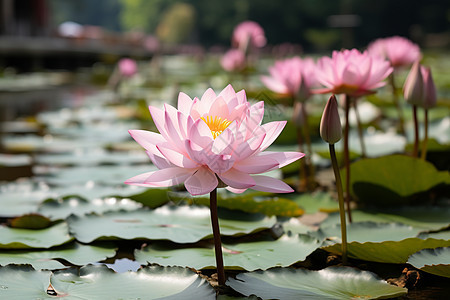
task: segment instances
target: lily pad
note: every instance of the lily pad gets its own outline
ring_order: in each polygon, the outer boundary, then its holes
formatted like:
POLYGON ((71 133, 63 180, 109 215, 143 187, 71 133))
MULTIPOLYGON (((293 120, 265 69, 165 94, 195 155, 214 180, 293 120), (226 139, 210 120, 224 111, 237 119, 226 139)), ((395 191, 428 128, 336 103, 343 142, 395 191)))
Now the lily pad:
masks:
MULTIPOLYGON (((291 265, 299 261, 305 260, 307 256, 321 246, 322 242, 307 235, 284 235, 277 240, 263 241, 235 244, 223 244, 223 253, 224 265, 226 269, 232 269, 253 271, 259 269, 265 270, 272 267, 282 266, 282 267, 291 265)), ((196 269, 215 268, 215 253, 213 248, 192 248, 174 249, 171 247, 155 244, 135 251, 135 258, 143 264, 148 263, 156 263, 162 265, 171 265, 192 267, 196 269)))
POLYGON ((296 234, 305 234, 310 231, 314 228, 303 223, 297 218, 289 218, 288 220, 282 221, 280 222, 285 232, 289 232, 296 234))
POLYGON ((84 245, 76 243, 72 245, 58 249, 54 249, 43 251, 25 251, 21 250, 7 251, 0 253, 0 265, 17 264, 28 264, 32 266, 36 269, 46 269, 50 270, 66 268, 67 267, 56 259, 63 259, 72 264, 80 266, 106 259, 115 255, 115 249, 111 247, 104 247, 84 245))
POLYGON ((408 263, 421 270, 429 273, 450 278, 450 247, 441 247, 443 248, 429 249, 425 249, 415 253, 408 258, 408 263))
POLYGON ((69 242, 74 239, 69 235, 67 223, 63 222, 60 223, 48 228, 38 230, 24 229, 9 228, 5 226, 0 226, 0 249, 15 249, 38 248, 48 248, 64 244, 69 242))
POLYGON ((333 212, 339 211, 339 206, 338 202, 331 197, 329 193, 320 192, 312 194, 306 193, 299 196, 295 196, 294 202, 304 209, 306 214, 310 214, 315 213, 319 211, 328 213, 333 212))
MULTIPOLYGON (((370 261, 386 263, 406 263, 410 255, 420 250, 427 248, 435 248, 439 247, 450 246, 450 240, 440 240, 426 236, 422 238, 416 237, 421 230, 414 227, 396 223, 354 222, 347 225, 348 253, 349 257, 370 261)), ((327 251, 341 254, 341 239, 340 226, 336 225, 330 227, 322 228, 315 232, 310 232, 311 235, 320 238, 327 238, 328 245, 321 248, 327 251)))
POLYGON ((362 271, 348 267, 330 267, 317 271, 313 271, 301 269, 278 268, 265 271, 257 271, 249 273, 238 274, 235 279, 229 279, 227 283, 235 290, 245 295, 249 295, 253 294, 263 299, 281 299, 285 300, 308 299, 375 299, 397 297, 401 296, 407 293, 407 289, 391 285, 380 279, 373 273, 366 271, 362 271))
POLYGON ((129 199, 121 199, 112 197, 101 199, 94 199, 90 201, 79 198, 70 197, 63 199, 55 200, 51 199, 44 202, 39 209, 39 213, 48 217, 53 220, 64 219, 72 214, 80 216, 90 213, 95 213, 100 214, 108 211, 129 210, 135 210, 141 208, 142 205, 129 199))
POLYGON ((438 185, 450 183, 450 174, 446 171, 437 171, 435 167, 430 163, 423 160, 402 155, 393 155, 371 159, 363 159, 351 164, 351 191, 360 201, 374 205, 392 205, 400 203, 406 203, 409 197, 415 194, 426 191, 438 185))
MULTIPOLYGON (((233 194, 226 192, 218 193, 218 206, 227 209, 243 211, 249 213, 261 213, 270 216, 274 216, 293 217, 302 215, 304 211, 294 202, 288 198, 274 197, 272 194, 263 192, 250 192, 242 194, 233 194)), ((171 200, 178 201, 182 200, 199 205, 209 206, 210 197, 201 196, 197 197, 193 197, 186 193, 173 193, 173 192, 168 195, 171 200)))
POLYGON ((1 191, 0 194, 0 204, 1 208, 0 212, 0 216, 9 218, 37 212, 39 204, 44 200, 56 195, 47 189, 37 189, 30 183, 19 184, 11 183, 0 187, 1 191))
POLYGON ((53 299, 59 297, 74 299, 153 299, 215 299, 215 294, 213 289, 206 281, 190 270, 181 268, 164 268, 156 266, 143 268, 137 272, 116 273, 105 266, 96 266, 88 265, 78 270, 73 268, 54 272, 46 271, 36 271, 26 266, 9 266, 0 268, 0 298, 5 299, 53 299))
MULTIPOLYGON (((179 243, 193 243, 205 238, 212 237, 212 231, 210 221, 209 208, 184 206, 176 207, 163 206, 155 210, 142 210, 126 212, 116 212, 106 213, 100 216, 92 214, 83 217, 73 216, 69 217, 68 221, 71 233, 73 233, 77 240, 84 243, 89 243, 98 239, 137 239, 170 240, 179 243)), ((233 236, 246 234, 273 227, 276 222, 275 217, 253 216, 253 219, 241 220, 219 219, 221 234, 233 236)))
POLYGON ((149 164, 147 165, 130 167, 128 166, 99 166, 91 167, 85 166, 66 168, 58 170, 50 176, 46 176, 41 179, 52 184, 65 186, 76 185, 81 185, 91 181, 97 183, 102 183, 112 185, 122 184, 125 180, 138 174, 158 170, 155 166, 149 164))
MULTIPOLYGON (((360 210, 352 210, 352 218, 354 222, 370 221, 375 222, 395 222, 400 223, 424 230, 439 230, 448 227, 450 224, 450 206, 410 206, 408 207, 382 209, 360 210)), ((334 225, 340 223, 340 217, 338 213, 332 213, 328 217, 321 225, 323 227, 334 225)))
POLYGON ((41 229, 49 227, 51 223, 51 220, 46 217, 39 214, 25 214, 27 215, 20 216, 15 218, 11 220, 9 224, 11 228, 34 229, 41 229))

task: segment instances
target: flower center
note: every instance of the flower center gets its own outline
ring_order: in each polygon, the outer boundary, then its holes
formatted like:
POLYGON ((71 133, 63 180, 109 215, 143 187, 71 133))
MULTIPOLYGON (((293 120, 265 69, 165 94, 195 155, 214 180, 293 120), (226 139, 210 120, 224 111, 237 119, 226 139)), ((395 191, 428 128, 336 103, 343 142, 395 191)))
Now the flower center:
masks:
POLYGON ((207 124, 210 129, 214 139, 222 133, 231 123, 232 122, 226 119, 222 119, 221 117, 217 117, 217 116, 213 118, 212 116, 206 116, 206 119, 205 117, 201 117, 202 120, 207 124))

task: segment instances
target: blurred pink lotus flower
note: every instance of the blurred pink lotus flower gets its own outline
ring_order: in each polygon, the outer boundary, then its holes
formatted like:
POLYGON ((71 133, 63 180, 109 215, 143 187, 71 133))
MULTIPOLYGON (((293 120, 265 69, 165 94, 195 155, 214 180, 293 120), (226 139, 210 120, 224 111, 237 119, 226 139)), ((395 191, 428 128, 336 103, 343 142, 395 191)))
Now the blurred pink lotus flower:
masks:
POLYGON ((137 64, 135 60, 127 58, 124 58, 119 60, 118 65, 119 71, 122 76, 127 77, 131 77, 137 73, 137 64))
POLYGON ((434 107, 436 104, 437 98, 436 93, 436 89, 431 73, 431 69, 420 65, 419 61, 416 61, 413 65, 409 73, 404 85, 404 97, 407 102, 414 105, 428 109, 434 107))
POLYGON ((225 70, 230 72, 243 70, 245 66, 245 55, 241 50, 237 49, 229 49, 224 55, 221 60, 221 64, 222 66, 225 70))
POLYGON ((379 39, 378 39, 371 43, 368 47, 368 52, 372 55, 381 57, 386 59, 390 61, 391 65, 395 68, 403 67, 412 65, 416 61, 421 60, 421 55, 419 46, 408 39, 403 37, 397 36, 379 39))
POLYGON ((362 53, 355 49, 350 50, 339 51, 333 51, 332 57, 323 57, 318 61, 316 73, 316 77, 319 82, 327 88, 316 90, 315 93, 322 93, 345 94, 353 97, 357 97, 369 94, 374 93, 374 89, 381 87, 385 85, 383 81, 393 70, 389 62, 381 58, 369 55, 366 51, 362 53))
POLYGON ((305 101, 311 96, 311 88, 317 84, 317 81, 315 77, 315 71, 316 67, 314 62, 311 58, 301 59, 300 56, 277 61, 269 69, 270 76, 262 76, 261 79, 267 88, 277 93, 290 96, 300 101, 305 101))
POLYGON ((219 187, 226 187, 230 191, 240 193, 249 188, 261 191, 281 193, 293 192, 287 184, 280 180, 257 174, 280 168, 303 157, 304 153, 294 152, 280 152, 264 151, 279 136, 287 121, 273 122, 261 125, 264 113, 264 101, 252 105, 247 101, 245 91, 235 92, 230 84, 218 95, 210 88, 199 98, 192 99, 184 93, 179 93, 177 109, 165 103, 164 109, 149 106, 153 120, 160 133, 138 130, 129 130, 131 136, 146 149, 151 160, 159 170, 142 174, 129 179, 124 183, 152 187, 165 187, 183 183, 190 194, 199 195, 208 193, 219 187))
POLYGON ((257 23, 253 21, 244 21, 236 26, 233 33, 232 39, 232 43, 237 47, 244 50, 251 46, 259 48, 263 47, 266 43, 266 39, 263 28, 257 23))

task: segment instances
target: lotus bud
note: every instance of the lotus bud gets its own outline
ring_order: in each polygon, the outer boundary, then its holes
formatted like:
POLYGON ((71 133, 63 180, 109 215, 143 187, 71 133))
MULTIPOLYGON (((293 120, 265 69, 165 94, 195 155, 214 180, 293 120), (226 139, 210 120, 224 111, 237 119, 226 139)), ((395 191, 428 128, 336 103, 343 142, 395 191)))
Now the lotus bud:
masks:
POLYGON ((431 108, 435 106, 437 101, 437 96, 436 89, 432 76, 431 70, 430 68, 422 68, 422 73, 425 86, 425 95, 423 108, 427 109, 431 108))
POLYGON ((425 88, 421 68, 419 61, 416 61, 413 65, 408 75, 404 85, 404 97, 406 101, 413 105, 419 106, 423 106, 425 95, 425 88))
POLYGON ((333 94, 329 99, 325 107, 322 117, 320 125, 320 132, 321 138, 325 141, 330 144, 334 144, 340 140, 342 136, 342 131, 338 109, 338 104, 335 96, 333 94))
POLYGON ((118 66, 120 74, 125 77, 130 77, 137 73, 137 64, 135 60, 127 58, 123 58, 118 62, 118 66))

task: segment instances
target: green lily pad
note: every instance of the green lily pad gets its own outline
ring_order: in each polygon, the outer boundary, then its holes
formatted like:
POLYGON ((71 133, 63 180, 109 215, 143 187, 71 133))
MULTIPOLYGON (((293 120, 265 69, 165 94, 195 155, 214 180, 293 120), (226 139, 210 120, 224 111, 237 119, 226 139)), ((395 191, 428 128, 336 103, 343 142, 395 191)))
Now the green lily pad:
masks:
POLYGON ((305 234, 313 230, 313 227, 307 225, 302 223, 298 218, 288 218, 290 219, 286 220, 280 222, 285 232, 290 232, 296 234, 305 234))
MULTIPOLYGON (((448 227, 450 224, 450 206, 405 206, 398 208, 362 210, 352 210, 352 218, 353 222, 371 221, 374 222, 395 222, 400 223, 424 230, 439 230, 448 227)), ((334 213, 329 215, 327 219, 321 223, 321 227, 332 226, 330 225, 340 224, 340 218, 339 213, 334 213)))
POLYGON ((130 166, 100 166, 90 167, 86 166, 61 169, 52 174, 43 178, 47 182, 57 185, 67 186, 84 184, 91 181, 98 183, 102 183, 110 185, 121 184, 127 179, 132 177, 138 174, 158 170, 155 166, 148 164, 148 165, 128 167, 130 166))
MULTIPOLYGON (((272 194, 263 192, 250 192, 242 194, 234 194, 226 192, 222 192, 218 194, 218 206, 226 209, 243 211, 249 213, 261 213, 270 216, 275 216, 291 217, 303 215, 303 210, 294 202, 288 198, 274 197, 272 194)), ((199 205, 209 206, 210 197, 201 196, 197 197, 193 197, 186 193, 172 193, 169 194, 169 198, 174 201, 178 201, 182 200, 199 205)))
MULTIPOLYGON (((289 266, 299 261, 303 261, 311 253, 321 246, 322 242, 307 235, 284 235, 277 240, 263 241, 235 244, 222 244, 224 265, 226 269, 232 269, 252 271, 258 269, 265 270, 272 267, 281 266, 289 266)), ((165 265, 188 266, 196 269, 215 268, 215 253, 213 247, 209 248, 190 248, 174 249, 171 247, 156 244, 148 246, 141 250, 135 250, 135 259, 143 264, 148 263, 156 263, 160 265, 165 265)))
POLYGON ((53 299, 57 297, 76 299, 165 299, 215 299, 215 294, 213 289, 206 281, 190 270, 181 268, 164 268, 156 266, 143 268, 137 272, 116 273, 105 266, 96 266, 88 265, 78 270, 73 268, 54 272, 46 271, 36 271, 26 266, 8 266, 0 268, 0 298, 5 299, 53 299))
MULTIPOLYGON (((100 216, 96 215, 88 215, 83 217, 73 216, 69 217, 68 221, 71 233, 73 233, 77 240, 84 243, 89 243, 98 239, 137 239, 170 240, 179 243, 193 243, 205 238, 212 237, 212 232, 209 209, 202 207, 192 207, 186 206, 174 207, 164 206, 154 210, 142 210, 126 212, 110 212, 100 216)), ((219 219, 221 234, 233 236, 246 234, 264 229, 271 228, 276 222, 275 217, 271 217, 257 216, 253 215, 251 219, 241 220, 219 219)))
MULTIPOLYGON (((426 236, 422 238, 416 237, 419 233, 420 229, 402 224, 394 223, 354 222, 347 225, 348 253, 349 257, 370 261, 386 263, 406 263, 410 255, 420 250, 427 248, 435 248, 439 247, 450 246, 450 240, 440 240, 426 236)), ((328 245, 321 248, 325 250, 334 253, 341 254, 341 239, 340 226, 336 225, 330 227, 322 228, 315 232, 310 232, 311 235, 320 238, 327 238, 328 245)))
POLYGON ((421 270, 436 275, 450 278, 450 247, 444 247, 440 248, 430 249, 425 249, 415 253, 408 258, 408 263, 421 270))
POLYGON ((299 196, 295 196, 294 202, 304 209, 306 214, 311 214, 315 213, 319 211, 328 213, 333 212, 339 211, 339 205, 337 201, 333 199, 329 193, 319 192, 312 194, 306 193, 299 196))
POLYGON ((54 195, 49 191, 45 189, 35 189, 31 183, 18 184, 12 183, 10 184, 6 184, 1 186, 0 198, 0 204, 1 208, 0 212, 0 216, 9 218, 31 213, 36 213, 38 209, 39 204, 44 200, 54 195))
POLYGON ((10 227, 12 228, 33 229, 41 229, 49 227, 51 223, 51 220, 46 217, 39 214, 25 214, 27 215, 20 216, 15 218, 10 221, 10 227))
POLYGON ((49 270, 66 268, 67 267, 56 259, 63 259, 72 264, 80 266, 106 259, 115 255, 115 249, 111 247, 108 248, 104 247, 76 244, 65 247, 43 251, 22 251, 24 250, 5 251, 0 253, 0 265, 17 264, 27 264, 31 265, 36 269, 47 269, 49 270))
POLYGON ((112 197, 101 199, 94 199, 90 201, 79 198, 70 197, 68 198, 56 200, 50 199, 44 202, 39 209, 39 213, 48 217, 53 220, 64 219, 72 214, 80 216, 90 213, 95 213, 100 214, 108 211, 129 210, 135 210, 141 208, 142 205, 129 199, 120 199, 112 197))
POLYGON ((415 194, 426 191, 440 184, 450 184, 450 173, 446 171, 437 171, 435 167, 430 163, 423 160, 402 155, 392 155, 383 157, 371 159, 363 159, 351 164, 351 191, 360 201, 374 205, 384 206, 407 202, 407 198, 415 194))
POLYGON ((407 289, 391 285, 380 279, 373 273, 366 271, 362 271, 348 267, 330 267, 317 271, 313 271, 301 269, 278 268, 265 271, 257 271, 249 273, 238 274, 235 279, 232 278, 228 280, 227 284, 235 290, 245 295, 249 295, 253 294, 263 299, 281 299, 285 300, 308 299, 375 299, 397 297, 401 296, 407 293, 407 289))
POLYGON ((10 228, 5 226, 0 226, 0 249, 15 249, 38 248, 48 248, 64 244, 69 242, 74 239, 69 235, 67 223, 62 222, 60 223, 48 228, 38 230, 10 228))

